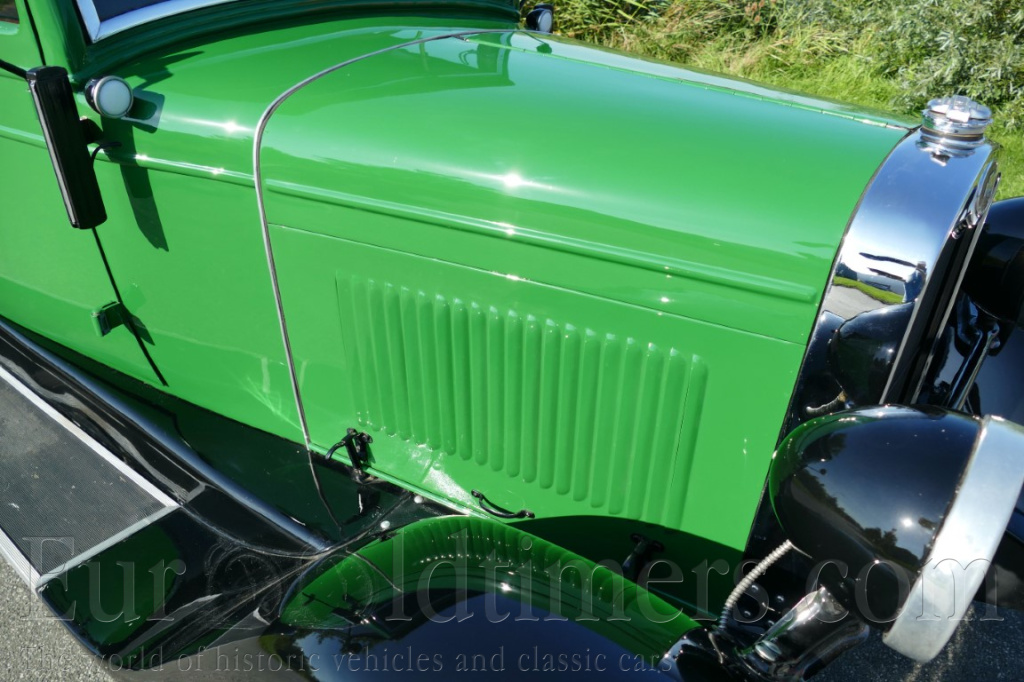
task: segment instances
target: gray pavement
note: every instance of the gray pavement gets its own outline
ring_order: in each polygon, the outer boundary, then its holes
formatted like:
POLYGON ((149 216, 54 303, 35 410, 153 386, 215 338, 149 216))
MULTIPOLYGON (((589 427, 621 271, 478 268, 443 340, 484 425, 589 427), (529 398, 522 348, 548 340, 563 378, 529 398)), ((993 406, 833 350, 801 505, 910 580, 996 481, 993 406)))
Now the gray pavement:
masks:
POLYGON ((111 680, 94 658, 81 647, 59 622, 49 617, 49 613, 10 566, 0 557, 0 681, 54 681, 95 682, 111 680))
MULTIPOLYGON (((868 680, 872 682, 967 682, 998 680, 1024 680, 1024 613, 1001 609, 994 614, 1001 620, 985 620, 993 615, 982 606, 969 612, 968 619, 937 659, 926 665, 917 665, 884 646, 878 638, 852 652, 815 678, 815 682, 840 682, 868 680)), ((0 561, 0 680, 98 682, 112 679, 95 659, 78 646, 59 623, 45 616, 25 585, 4 561, 0 561)))
POLYGON ((815 678, 815 682, 840 682, 867 680, 874 682, 984 682, 999 680, 1015 681, 1024 680, 1024 613, 1005 609, 996 610, 993 615, 985 604, 976 604, 967 614, 964 622, 939 656, 928 664, 919 665, 883 645, 879 636, 873 637, 871 641, 846 655, 815 678), (986 620, 989 616, 1002 620, 986 620))
POLYGON ((863 312, 879 308, 880 303, 853 287, 836 287, 833 291, 829 302, 829 311, 845 319, 849 319, 863 312))

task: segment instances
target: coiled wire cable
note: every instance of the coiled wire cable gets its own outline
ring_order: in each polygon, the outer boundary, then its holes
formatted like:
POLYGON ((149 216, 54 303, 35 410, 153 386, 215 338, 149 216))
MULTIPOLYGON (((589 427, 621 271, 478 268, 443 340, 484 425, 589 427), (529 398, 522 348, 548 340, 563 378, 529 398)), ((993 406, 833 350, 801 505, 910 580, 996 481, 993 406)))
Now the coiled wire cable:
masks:
POLYGON ((716 630, 724 630, 730 613, 744 592, 775 563, 790 550, 795 546, 789 539, 782 544, 763 559, 738 583, 725 602, 717 626, 716 630))

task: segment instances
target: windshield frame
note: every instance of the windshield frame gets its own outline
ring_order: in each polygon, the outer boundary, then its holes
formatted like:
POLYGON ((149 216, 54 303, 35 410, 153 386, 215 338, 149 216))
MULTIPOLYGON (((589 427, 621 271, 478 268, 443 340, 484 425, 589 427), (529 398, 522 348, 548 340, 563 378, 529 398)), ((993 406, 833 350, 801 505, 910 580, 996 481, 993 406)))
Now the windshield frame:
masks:
POLYGON ((75 0, 89 37, 94 43, 110 36, 149 22, 200 8, 232 2, 237 0, 164 0, 155 4, 126 12, 101 22, 94 0, 75 0))

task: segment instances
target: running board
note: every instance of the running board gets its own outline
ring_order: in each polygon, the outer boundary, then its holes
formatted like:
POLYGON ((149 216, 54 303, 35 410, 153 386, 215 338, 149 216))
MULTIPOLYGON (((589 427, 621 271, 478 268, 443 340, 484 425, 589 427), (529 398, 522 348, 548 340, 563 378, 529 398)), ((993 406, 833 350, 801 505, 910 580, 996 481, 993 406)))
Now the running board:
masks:
POLYGON ((142 529, 180 506, 52 407, 8 371, 0 367, 0 525, 0 551, 30 587, 38 588, 50 579, 142 529))
POLYGON ((252 635, 251 627, 266 627, 296 577, 335 547, 368 542, 398 520, 404 522, 451 513, 385 481, 357 479, 345 465, 323 458, 311 459, 299 445, 226 418, 139 383, 0 319, 0 551, 45 605, 89 651, 129 669, 159 666, 162 656, 190 655, 213 640, 229 642, 252 635))
MULTIPOLYGON (((14 514, 4 489, 20 476, 30 476, 18 486, 46 478, 47 485, 39 484, 62 504, 70 492, 79 493, 78 481, 69 476, 134 483, 159 501, 159 507, 169 508, 168 501, 245 544, 275 552, 307 554, 320 552, 333 545, 328 526, 317 518, 305 518, 278 501, 261 498, 233 479, 239 457, 252 462, 255 453, 266 457, 252 470, 260 472, 277 464, 300 473, 309 471, 308 459, 298 446, 183 402, 105 368, 69 350, 35 337, 0 318, 0 368, 15 384, 0 376, 8 402, 19 396, 11 408, 0 402, 0 411, 25 410, 30 404, 32 420, 57 420, 57 437, 47 430, 30 434, 21 421, 7 424, 0 413, 0 527, 20 554, 31 557, 31 541, 19 541, 19 537, 69 537, 59 524, 53 529, 8 527, 7 513, 14 514), (39 455, 39 470, 25 474, 21 451, 46 450, 50 455, 39 455), (78 472, 76 468, 86 452, 104 462, 78 472), (75 450, 63 450, 65 442, 76 441, 75 450)), ((52 572, 55 560, 43 555, 37 562, 15 561, 22 575, 52 572)), ((128 486, 124 501, 119 490, 108 490, 111 498, 101 502, 106 511, 133 504, 136 486, 128 486)), ((264 489, 289 493, 288 487, 262 485, 264 489)), ((32 513, 24 517, 38 519, 46 516, 32 513)), ((47 542, 51 551, 60 543, 47 542)), ((76 536, 75 550, 82 549, 76 536)))

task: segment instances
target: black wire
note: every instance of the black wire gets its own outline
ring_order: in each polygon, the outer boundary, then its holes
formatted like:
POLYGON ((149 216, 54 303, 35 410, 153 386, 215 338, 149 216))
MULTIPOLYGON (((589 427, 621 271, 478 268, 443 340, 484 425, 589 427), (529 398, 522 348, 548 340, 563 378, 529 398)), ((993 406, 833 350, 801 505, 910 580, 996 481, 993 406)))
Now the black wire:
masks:
POLYGON ((334 445, 329 449, 324 457, 329 460, 331 459, 334 453, 344 445, 344 441, 340 441, 334 445))
MULTIPOLYGON (((124 324, 136 339, 140 349, 153 370, 157 378, 163 386, 169 386, 150 354, 135 325, 131 315, 124 303, 105 253, 98 231, 93 226, 92 231, 103 263, 117 300, 125 311, 124 324)), ((100 151, 121 146, 120 142, 99 143, 91 155, 92 162, 94 163, 100 151)))
POLYGON ((91 160, 94 165, 100 151, 107 151, 111 149, 118 148, 122 146, 121 142, 113 141, 108 142, 99 142, 91 154, 91 160))
MULTIPOLYGON (((307 454, 315 489, 322 504, 337 529, 341 530, 342 526, 324 492, 315 460, 316 455, 312 449, 308 449, 307 454)), ((140 348, 152 367, 158 378, 164 386, 168 385, 149 353, 141 338, 136 332, 131 320, 131 316, 125 307, 126 316, 125 323, 136 338, 140 348)), ((93 227, 93 231, 99 251, 118 300, 124 306, 111 271, 97 231, 93 227)), ((118 141, 106 143, 99 143, 92 153, 91 158, 94 164, 100 151, 121 146, 118 141)), ((344 443, 338 442, 328 452, 326 458, 329 459, 344 443)))
POLYGON ((0 69, 1 69, 21 78, 27 80, 27 71, 10 63, 0 59, 0 69))
POLYGON ((116 299, 121 305, 124 310, 124 324, 135 337, 140 349, 153 370, 157 378, 164 387, 169 386, 150 354, 136 328, 131 315, 124 303, 118 288, 101 242, 98 232, 95 227, 91 229, 93 234, 110 282, 114 291, 116 299))
MULTIPOLYGON (((343 526, 339 521, 334 511, 323 490, 315 459, 317 454, 310 447, 307 451, 314 484, 316 491, 321 502, 336 527, 341 530, 343 526)), ((326 454, 325 459, 330 460, 332 456, 338 449, 344 445, 344 441, 340 441, 330 448, 326 454)))

